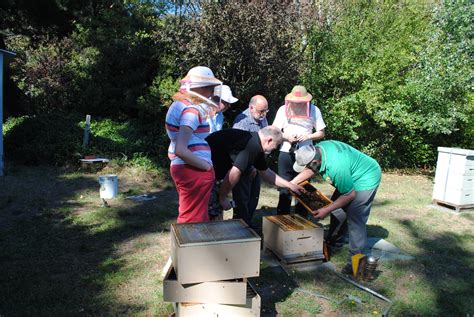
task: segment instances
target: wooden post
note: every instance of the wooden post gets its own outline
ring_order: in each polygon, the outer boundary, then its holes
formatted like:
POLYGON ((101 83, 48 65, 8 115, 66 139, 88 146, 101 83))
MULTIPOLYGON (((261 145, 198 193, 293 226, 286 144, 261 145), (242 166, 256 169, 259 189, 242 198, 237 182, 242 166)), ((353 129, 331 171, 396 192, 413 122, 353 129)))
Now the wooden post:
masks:
POLYGON ((14 57, 16 54, 13 52, 2 49, 0 49, 0 176, 4 176, 4 158, 3 135, 3 81, 4 65, 8 58, 14 57))
POLYGON ((83 144, 82 145, 83 149, 87 148, 88 143, 89 141, 90 123, 91 116, 90 115, 86 115, 86 124, 84 130, 83 140, 83 144))
POLYGON ((3 63, 4 59, 3 57, 3 53, 0 52, 0 176, 4 176, 4 159, 3 140, 3 63))

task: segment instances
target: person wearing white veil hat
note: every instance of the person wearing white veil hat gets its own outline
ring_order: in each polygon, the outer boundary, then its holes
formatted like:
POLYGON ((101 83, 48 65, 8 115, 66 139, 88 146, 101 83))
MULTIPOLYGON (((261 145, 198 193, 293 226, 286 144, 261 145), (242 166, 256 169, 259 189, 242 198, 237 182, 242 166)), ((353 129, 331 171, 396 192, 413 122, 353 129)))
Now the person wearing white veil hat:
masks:
MULTIPOLYGON (((293 165, 295 161, 294 152, 298 147, 310 144, 314 141, 324 138, 325 134, 324 130, 326 126, 321 113, 320 109, 311 103, 312 97, 308 92, 304 86, 298 85, 293 87, 291 93, 287 94, 285 98, 285 105, 281 106, 278 110, 274 120, 273 125, 281 129, 283 135, 284 141, 280 149, 278 160, 278 174, 286 180, 292 180, 297 174, 293 169, 293 165)), ((277 214, 289 214, 291 206, 291 195, 286 188, 281 188, 277 208, 277 214)), ((307 211, 301 204, 297 204, 295 208, 296 212, 303 216, 307 216, 307 211)))
POLYGON ((178 93, 173 96, 174 101, 168 110, 165 121, 165 126, 170 142, 168 150, 168 156, 171 162, 170 167, 170 173, 178 193, 179 202, 177 223, 209 221, 208 204, 215 178, 212 162, 210 148, 205 139, 209 134, 210 128, 207 119, 211 113, 216 111, 220 106, 210 99, 214 94, 214 87, 223 85, 221 81, 216 78, 210 68, 202 66, 198 66, 189 70, 187 74, 180 82, 181 86, 178 93))

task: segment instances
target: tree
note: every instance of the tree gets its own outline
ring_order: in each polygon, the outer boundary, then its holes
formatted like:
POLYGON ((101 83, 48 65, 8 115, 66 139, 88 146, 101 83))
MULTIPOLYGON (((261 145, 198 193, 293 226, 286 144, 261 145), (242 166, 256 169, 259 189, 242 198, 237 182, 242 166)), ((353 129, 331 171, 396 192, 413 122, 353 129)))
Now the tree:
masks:
MULTIPOLYGON (((448 6, 433 6, 396 2, 372 2, 358 1, 350 4, 339 2, 338 15, 328 23, 315 26, 310 39, 310 50, 314 58, 311 69, 305 76, 305 81, 314 92, 328 123, 328 135, 333 138, 340 139, 355 145, 376 158, 386 167, 414 167, 434 163, 437 145, 457 146, 472 108, 469 104, 469 81, 473 74, 466 54, 454 54, 452 41, 446 41, 451 37, 439 36, 445 32, 436 21, 437 13, 447 10, 448 6)), ((460 37, 465 38, 467 34, 461 31, 460 37)))
POLYGON ((203 4, 200 16, 196 17, 181 18, 178 22, 179 26, 169 38, 174 39, 180 73, 181 77, 192 67, 198 65, 206 65, 215 71, 217 77, 222 80, 231 87, 240 100, 239 105, 241 109, 246 107, 251 96, 258 94, 263 94, 268 98, 272 106, 281 104, 285 95, 298 81, 299 66, 302 61, 299 57, 301 47, 302 35, 301 24, 297 21, 303 21, 304 17, 298 18, 297 12, 290 6, 260 2, 241 3, 240 1, 227 1, 220 3, 209 3, 203 4))

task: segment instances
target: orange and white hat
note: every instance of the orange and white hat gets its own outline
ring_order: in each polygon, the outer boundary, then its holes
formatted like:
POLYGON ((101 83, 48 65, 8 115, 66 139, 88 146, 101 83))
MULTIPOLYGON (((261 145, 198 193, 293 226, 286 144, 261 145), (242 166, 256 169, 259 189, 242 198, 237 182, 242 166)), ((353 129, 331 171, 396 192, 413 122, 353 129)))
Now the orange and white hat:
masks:
POLYGON ((292 92, 285 96, 285 109, 287 118, 296 118, 300 119, 309 120, 310 118, 310 102, 312 99, 312 95, 308 93, 305 87, 300 85, 298 85, 293 87, 292 92))
POLYGON ((296 102, 300 103, 305 102, 310 102, 312 99, 312 95, 308 93, 305 87, 300 85, 298 85, 293 87, 292 91, 287 96, 286 94, 285 101, 288 102, 296 102))

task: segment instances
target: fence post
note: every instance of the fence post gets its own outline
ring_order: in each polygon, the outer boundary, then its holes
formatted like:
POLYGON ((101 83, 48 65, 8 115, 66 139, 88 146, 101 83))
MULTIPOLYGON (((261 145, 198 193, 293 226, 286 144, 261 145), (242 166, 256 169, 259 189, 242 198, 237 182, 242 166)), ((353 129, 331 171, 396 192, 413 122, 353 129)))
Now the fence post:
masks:
POLYGON ((90 123, 91 116, 90 115, 86 115, 86 122, 84 130, 83 141, 82 147, 84 150, 87 146, 89 141, 90 123))

